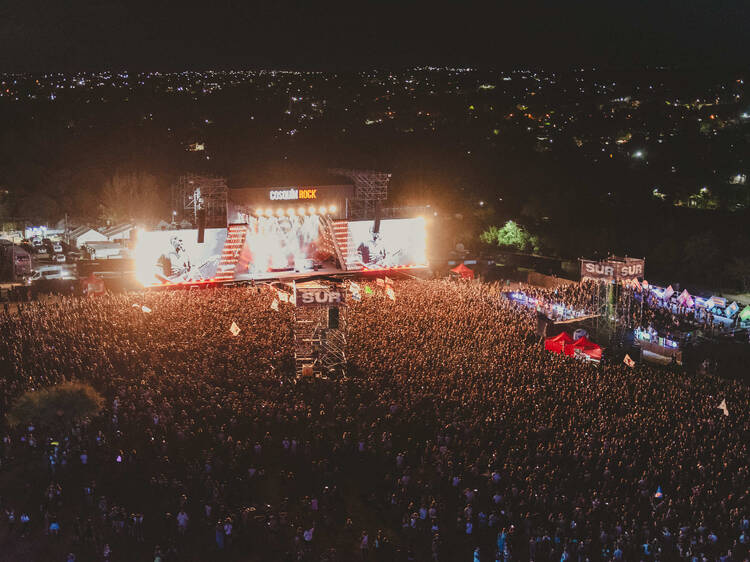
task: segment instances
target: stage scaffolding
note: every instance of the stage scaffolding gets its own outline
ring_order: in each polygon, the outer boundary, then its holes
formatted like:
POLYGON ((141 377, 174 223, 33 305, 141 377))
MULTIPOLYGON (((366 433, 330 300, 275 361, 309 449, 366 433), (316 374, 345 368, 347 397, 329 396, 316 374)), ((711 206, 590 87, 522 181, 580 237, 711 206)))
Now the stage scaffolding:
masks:
MULTIPOLYGON (((333 377, 345 374, 346 364, 346 332, 347 326, 346 307, 343 303, 335 308, 339 311, 337 322, 334 326, 330 321, 330 306, 325 305, 299 306, 295 305, 294 312, 295 371, 297 376, 333 377)), ((336 286, 336 290, 344 291, 336 286)))
POLYGON ((391 177, 390 173, 365 170, 335 168, 327 170, 331 174, 347 177, 354 182, 355 190, 354 198, 349 201, 348 218, 355 220, 370 219, 376 218, 379 204, 387 198, 388 186, 391 177))
POLYGON ((175 222, 186 220, 197 226, 198 220, 198 212, 201 208, 206 211, 206 228, 219 227, 226 227, 228 188, 226 178, 200 176, 195 174, 185 174, 179 178, 178 182, 172 186, 172 207, 176 214, 172 216, 175 222))

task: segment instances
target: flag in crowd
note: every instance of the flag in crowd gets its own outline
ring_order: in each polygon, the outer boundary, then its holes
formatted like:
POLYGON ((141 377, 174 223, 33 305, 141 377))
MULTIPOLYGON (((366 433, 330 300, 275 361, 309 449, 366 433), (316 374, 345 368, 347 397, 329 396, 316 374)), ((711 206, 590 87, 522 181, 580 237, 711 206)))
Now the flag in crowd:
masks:
POLYGON ((691 296, 687 290, 683 290, 679 297, 678 298, 678 303, 683 306, 693 306, 694 302, 691 296))
POLYGON ((365 288, 365 294, 366 294, 370 295, 374 293, 373 292, 372 288, 368 285, 366 285, 365 288))
POLYGON ((357 282, 352 281, 349 286, 349 288, 350 292, 355 293, 359 293, 360 291, 360 286, 357 282))
POLYGON ((657 490, 654 495, 654 497, 658 499, 662 499, 663 497, 663 493, 660 485, 659 487, 658 485, 657 490))
POLYGON ((271 304, 270 306, 272 310, 277 311, 279 310, 279 301, 275 298, 271 304))
POLYGON ((289 295, 286 293, 282 291, 278 291, 278 300, 285 303, 289 302, 289 295))
POLYGON ((376 282, 379 286, 384 286, 385 284, 385 280, 382 278, 378 278, 377 277, 376 282))
POLYGON ((623 361, 625 364, 631 368, 633 368, 635 365, 635 361, 627 354, 626 354, 623 361))
POLYGON ((137 303, 135 303, 131 306, 136 309, 140 309, 140 305, 137 303))
POLYGON ((359 292, 352 292, 352 297, 355 301, 359 302, 362 300, 361 293, 359 292))
POLYGON ((144 305, 141 308, 142 312, 147 313, 151 313, 152 311, 150 308, 144 305))
POLYGON ((739 307, 737 303, 736 302, 732 302, 725 310, 727 316, 731 318, 739 309, 739 307))
POLYGON ((727 406, 726 399, 723 399, 719 406, 717 407, 723 412, 724 416, 729 416, 729 411, 727 406))
POLYGON ((665 289, 664 296, 664 300, 669 300, 674 293, 674 291, 671 285, 670 285, 665 289))
POLYGON ((235 336, 237 336, 240 332, 241 331, 237 324, 233 321, 230 327, 230 332, 235 336))
POLYGON ((393 280, 386 276, 385 275, 384 282, 387 285, 391 285, 393 284, 393 280))
POLYGON ((390 286, 387 286, 385 291, 387 296, 393 301, 396 301, 394 289, 389 285, 390 286))

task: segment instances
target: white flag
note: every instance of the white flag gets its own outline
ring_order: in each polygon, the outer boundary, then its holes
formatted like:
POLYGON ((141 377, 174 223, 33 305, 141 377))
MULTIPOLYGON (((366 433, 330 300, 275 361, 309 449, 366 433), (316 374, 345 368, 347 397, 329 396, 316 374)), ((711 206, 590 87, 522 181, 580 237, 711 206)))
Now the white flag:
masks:
POLYGON ((725 416, 729 416, 729 413, 728 408, 726 403, 726 399, 723 399, 721 403, 718 407, 720 409, 721 409, 725 416))
POLYGON ((237 324, 233 321, 230 327, 230 332, 235 336, 237 336, 240 332, 241 331, 237 324))
POLYGON ((354 293, 358 293, 360 292, 360 288, 359 284, 353 281, 352 281, 349 286, 349 288, 350 292, 354 293))
POLYGON ((285 302, 285 303, 289 301, 289 295, 286 293, 282 291, 278 291, 278 298, 280 302, 285 302))
POLYGON ((133 308, 138 309, 140 308, 140 305, 138 303, 134 303, 132 306, 133 308))
POLYGON ((388 286, 385 291, 387 296, 393 301, 395 301, 395 293, 392 287, 390 286, 388 286))
POLYGON ((275 310, 273 311, 278 311, 279 309, 279 303, 277 299, 274 299, 272 303, 271 304, 271 309, 275 310))
POLYGON ((376 281, 377 285, 381 286, 385 285, 385 280, 382 278, 377 278, 376 281))
POLYGON ((384 281, 386 285, 392 285, 394 281, 386 276, 385 276, 384 281))
POLYGON ((150 308, 144 305, 141 308, 142 312, 147 313, 151 313, 152 311, 150 308))
POLYGON ((624 363, 627 365, 631 368, 632 368, 635 366, 635 362, 632 358, 631 359, 627 353, 624 358, 624 363))

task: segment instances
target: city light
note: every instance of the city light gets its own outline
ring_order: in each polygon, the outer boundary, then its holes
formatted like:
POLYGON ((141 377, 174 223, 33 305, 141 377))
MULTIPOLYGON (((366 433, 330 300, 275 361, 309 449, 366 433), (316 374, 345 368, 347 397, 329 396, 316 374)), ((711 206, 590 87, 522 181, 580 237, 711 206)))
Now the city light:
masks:
POLYGON ((639 159, 643 158, 644 157, 644 153, 642 150, 638 150, 633 153, 633 157, 639 159))

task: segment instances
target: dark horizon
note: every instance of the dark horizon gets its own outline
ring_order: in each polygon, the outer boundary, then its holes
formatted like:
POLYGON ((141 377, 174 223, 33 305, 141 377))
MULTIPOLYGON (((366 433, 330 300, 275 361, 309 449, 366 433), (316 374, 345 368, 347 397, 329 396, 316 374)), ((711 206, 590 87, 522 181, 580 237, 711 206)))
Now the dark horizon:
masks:
POLYGON ((156 7, 143 2, 76 0, 73 6, 49 5, 39 0, 11 0, 0 12, 0 72, 63 72, 126 69, 133 71, 157 71, 266 68, 331 71, 422 66, 459 66, 513 68, 526 66, 568 68, 576 65, 610 67, 677 66, 694 68, 746 66, 743 53, 744 25, 750 18, 750 6, 727 0, 708 6, 699 1, 665 2, 655 7, 642 0, 616 6, 603 6, 590 0, 563 6, 546 0, 523 4, 472 2, 458 4, 384 1, 357 4, 334 2, 322 7, 292 1, 260 6, 217 2, 209 6, 193 3, 167 3, 156 7))

